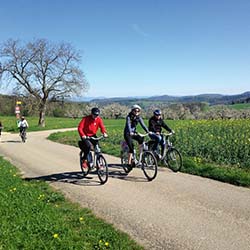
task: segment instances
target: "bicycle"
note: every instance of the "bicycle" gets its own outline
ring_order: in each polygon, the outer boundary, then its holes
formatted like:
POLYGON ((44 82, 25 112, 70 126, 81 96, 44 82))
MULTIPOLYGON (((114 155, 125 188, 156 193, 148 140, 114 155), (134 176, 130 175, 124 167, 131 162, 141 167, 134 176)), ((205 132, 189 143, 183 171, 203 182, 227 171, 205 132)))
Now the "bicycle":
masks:
POLYGON ((20 136, 23 143, 25 143, 26 139, 27 139, 26 132, 26 128, 23 128, 20 133, 20 136))
MULTIPOLYGON (((157 172, 158 166, 157 161, 154 155, 151 151, 148 150, 147 143, 143 142, 141 151, 139 154, 139 161, 137 158, 137 154, 135 148, 134 150, 131 163, 132 168, 136 167, 140 167, 148 181, 152 181, 157 176, 157 172)), ((120 154, 121 160, 121 164, 125 172, 126 173, 130 173, 131 169, 128 165, 128 159, 129 149, 127 144, 125 140, 121 142, 121 156, 120 154)), ((146 134, 138 134, 143 137, 144 137, 148 135, 148 133, 146 134)))
MULTIPOLYGON (((82 150, 80 152, 80 165, 83 176, 84 177, 86 177, 89 173, 92 170, 96 169, 97 174, 101 183, 101 184, 105 184, 107 182, 108 178, 108 165, 105 158, 102 154, 101 149, 97 143, 93 149, 93 151, 90 151, 87 157, 87 167, 83 167, 83 156, 84 154, 82 150)), ((103 139, 105 137, 101 136, 99 137, 87 137, 87 139, 92 139, 98 141, 103 139)), ((78 143, 80 148, 80 143, 83 141, 79 141, 78 143)))
MULTIPOLYGON (((175 148, 170 140, 170 137, 173 136, 174 133, 170 132, 172 133, 163 133, 160 135, 164 136, 163 141, 164 139, 165 144, 164 142, 163 150, 160 155, 159 150, 160 152, 159 147, 156 152, 159 157, 156 157, 159 162, 161 161, 164 165, 170 168, 173 172, 177 172, 181 170, 182 166, 182 158, 181 154, 178 149, 175 148)), ((153 140, 152 140, 148 142, 148 146, 151 151, 154 143, 154 141, 153 140)))

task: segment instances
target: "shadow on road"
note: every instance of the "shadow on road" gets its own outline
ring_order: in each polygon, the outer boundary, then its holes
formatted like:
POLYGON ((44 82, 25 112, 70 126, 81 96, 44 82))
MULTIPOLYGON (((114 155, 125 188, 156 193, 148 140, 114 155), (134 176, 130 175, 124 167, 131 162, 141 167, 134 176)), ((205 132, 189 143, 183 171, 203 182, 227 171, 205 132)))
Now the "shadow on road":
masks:
MULTIPOLYGON (((40 176, 34 177, 28 177, 24 178, 24 180, 29 181, 37 181, 56 182, 60 182, 78 185, 85 186, 97 186, 102 185, 99 180, 96 171, 93 171, 89 173, 86 177, 83 177, 81 170, 76 172, 70 172, 56 173, 49 175, 40 176)), ((116 164, 109 164, 109 178, 114 178, 127 181, 138 182, 147 182, 147 180, 143 177, 136 177, 131 174, 129 177, 123 170, 121 166, 116 164)))
POLYGON ((29 181, 37 180, 37 181, 56 182, 61 182, 78 185, 95 186, 100 185, 100 183, 97 179, 95 180, 93 176, 94 175, 96 175, 97 178, 97 174, 94 172, 89 173, 89 175, 83 178, 82 172, 78 171, 79 172, 71 172, 57 173, 49 175, 40 176, 34 177, 24 178, 24 180, 29 181))
POLYGON ((138 182, 148 182, 146 178, 144 176, 140 177, 136 176, 133 175, 133 170, 128 174, 124 172, 124 171, 121 164, 109 164, 109 177, 114 178, 120 179, 125 181, 138 182))
POLYGON ((22 141, 20 140, 5 140, 7 141, 1 140, 0 142, 3 143, 22 143, 22 141))

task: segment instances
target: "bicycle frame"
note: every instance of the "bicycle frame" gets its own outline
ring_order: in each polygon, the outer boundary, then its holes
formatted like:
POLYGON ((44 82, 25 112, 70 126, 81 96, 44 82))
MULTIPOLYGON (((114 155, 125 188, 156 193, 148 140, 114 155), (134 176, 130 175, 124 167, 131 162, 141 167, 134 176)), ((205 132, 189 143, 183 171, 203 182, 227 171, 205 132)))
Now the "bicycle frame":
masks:
MULTIPOLYGON (((93 152, 90 151, 89 153, 93 156, 91 156, 92 159, 93 160, 88 163, 92 163, 92 166, 89 167, 93 168, 96 167, 96 160, 99 155, 103 155, 102 154, 101 150, 98 144, 96 144, 93 148, 93 152)), ((95 138, 96 140, 100 140, 101 139, 95 138)))
POLYGON ((173 171, 176 172, 180 171, 180 170, 182 166, 182 157, 180 152, 175 148, 170 140, 170 137, 174 134, 172 133, 162 133, 163 138, 165 142, 163 150, 162 155, 161 161, 165 163, 163 164, 166 165, 173 171))
MULTIPOLYGON (((141 165, 142 155, 144 151, 148 150, 148 148, 146 142, 143 142, 142 146, 142 150, 140 147, 139 150, 139 160, 137 159, 136 150, 135 148, 134 151, 132 155, 132 160, 136 161, 135 162, 135 165, 138 166, 140 166, 141 165)), ((140 137, 144 137, 148 136, 148 133, 144 134, 138 133, 138 135, 142 136, 140 137)))
POLYGON ((170 142, 170 137, 174 134, 171 132, 169 133, 162 133, 161 135, 165 137, 163 139, 165 142, 163 150, 162 157, 163 158, 165 157, 168 150, 173 147, 173 145, 171 141, 170 142))
MULTIPOLYGON (((144 141, 143 143, 139 153, 139 160, 137 160, 136 150, 134 149, 132 156, 131 166, 128 165, 128 161, 129 153, 127 144, 126 144, 124 140, 121 145, 122 146, 121 153, 121 163, 125 173, 129 173, 132 169, 132 168, 137 166, 141 168, 148 181, 151 181, 156 177, 157 173, 157 168, 158 166, 157 161, 155 157, 152 152, 148 150, 147 144, 144 141)), ((143 137, 148 135, 148 133, 146 134, 138 134, 143 137)))

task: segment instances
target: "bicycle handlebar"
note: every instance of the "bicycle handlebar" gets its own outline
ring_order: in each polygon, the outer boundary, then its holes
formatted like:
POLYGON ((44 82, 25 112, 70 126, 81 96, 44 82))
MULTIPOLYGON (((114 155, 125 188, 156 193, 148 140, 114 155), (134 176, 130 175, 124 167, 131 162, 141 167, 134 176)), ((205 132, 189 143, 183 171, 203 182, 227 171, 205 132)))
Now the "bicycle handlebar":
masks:
POLYGON ((137 133, 139 136, 144 137, 149 135, 149 133, 141 134, 143 133, 137 133))
POLYGON ((164 133, 160 133, 165 136, 171 136, 175 134, 172 132, 166 133, 162 132, 164 133))
POLYGON ((86 135, 86 139, 92 139, 98 141, 106 137, 103 136, 103 135, 99 137, 87 136, 86 135))

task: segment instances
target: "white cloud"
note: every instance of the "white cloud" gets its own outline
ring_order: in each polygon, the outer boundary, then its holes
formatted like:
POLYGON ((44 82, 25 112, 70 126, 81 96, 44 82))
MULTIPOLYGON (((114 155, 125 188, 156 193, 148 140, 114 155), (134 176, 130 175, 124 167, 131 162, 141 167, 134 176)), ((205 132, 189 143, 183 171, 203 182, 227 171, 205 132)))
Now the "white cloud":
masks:
POLYGON ((132 29, 138 34, 144 37, 149 37, 149 34, 144 31, 138 24, 134 23, 133 25, 132 23, 132 29))

